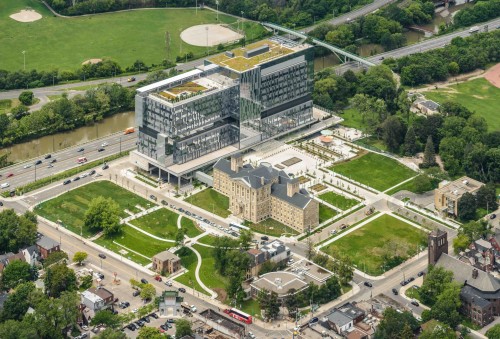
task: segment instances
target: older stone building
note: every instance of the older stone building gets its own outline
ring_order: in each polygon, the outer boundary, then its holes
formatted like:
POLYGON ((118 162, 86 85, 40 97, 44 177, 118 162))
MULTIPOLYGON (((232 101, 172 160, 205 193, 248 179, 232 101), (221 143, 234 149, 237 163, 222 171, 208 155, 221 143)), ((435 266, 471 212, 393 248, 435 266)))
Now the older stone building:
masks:
POLYGON ((229 197, 229 209, 237 217, 257 223, 269 218, 272 218, 290 227, 299 232, 303 232, 318 225, 319 221, 319 203, 311 197, 306 189, 300 189, 298 179, 291 178, 283 171, 276 170, 269 163, 262 163, 256 168, 249 164, 243 165, 243 158, 239 153, 231 157, 230 161, 226 159, 219 159, 214 166, 214 174, 213 187, 217 191, 229 197))

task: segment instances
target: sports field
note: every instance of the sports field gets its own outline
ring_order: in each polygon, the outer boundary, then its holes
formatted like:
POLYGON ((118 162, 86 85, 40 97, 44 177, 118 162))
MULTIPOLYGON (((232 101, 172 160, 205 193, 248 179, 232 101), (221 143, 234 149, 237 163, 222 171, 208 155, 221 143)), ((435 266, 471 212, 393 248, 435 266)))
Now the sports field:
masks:
MULTIPOLYGON (((26 51, 26 69, 49 70, 53 69, 66 70, 75 70, 86 60, 94 58, 109 58, 115 60, 124 68, 133 64, 135 60, 140 59, 149 65, 153 63, 158 64, 167 57, 165 42, 166 31, 170 34, 170 59, 174 61, 176 56, 180 55, 181 41, 179 36, 181 31, 191 26, 207 23, 216 23, 216 12, 208 10, 199 10, 196 14, 194 9, 156 9, 114 13, 108 13, 82 17, 64 18, 54 17, 41 2, 33 0, 1 0, 0 5, 0 51, 1 69, 10 70, 21 70, 23 66, 23 56, 22 51, 26 51), (28 23, 23 23, 13 20, 8 16, 28 7, 30 7, 42 15, 42 19, 28 23)), ((204 52, 207 48, 193 46, 182 43, 182 55, 191 51, 196 55, 204 52)), ((233 17, 219 14, 220 23, 232 23, 237 20, 233 17)), ((255 28, 248 30, 251 36, 257 33, 255 28)))
POLYGON ((447 101, 453 101, 461 104, 477 114, 485 118, 488 124, 488 131, 500 130, 500 88, 495 87, 483 78, 479 78, 462 83, 444 88, 433 89, 423 93, 427 98, 440 103, 447 101))
POLYGON ((389 260, 396 252, 403 260, 416 254, 417 246, 424 247, 426 243, 425 233, 418 229, 388 214, 383 214, 362 227, 332 243, 323 249, 326 253, 331 253, 333 249, 349 256, 357 268, 371 275, 379 275, 400 263, 396 260, 389 260), (386 263, 383 258, 387 258, 386 263))
POLYGON ((367 185, 381 191, 383 191, 415 175, 415 172, 393 159, 374 153, 369 153, 350 161, 346 162, 330 167, 330 169, 360 183, 367 185))

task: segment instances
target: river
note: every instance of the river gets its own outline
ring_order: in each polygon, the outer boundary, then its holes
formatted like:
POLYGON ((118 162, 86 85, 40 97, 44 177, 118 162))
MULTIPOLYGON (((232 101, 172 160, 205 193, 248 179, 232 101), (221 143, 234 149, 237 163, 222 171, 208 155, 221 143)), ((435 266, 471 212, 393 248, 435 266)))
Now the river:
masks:
POLYGON ((34 158, 44 154, 54 152, 72 146, 80 144, 121 131, 131 126, 135 126, 135 115, 133 111, 118 113, 112 116, 104 118, 103 120, 93 125, 81 127, 71 131, 42 137, 34 140, 0 149, 0 153, 3 154, 10 152, 9 161, 19 162, 34 158))

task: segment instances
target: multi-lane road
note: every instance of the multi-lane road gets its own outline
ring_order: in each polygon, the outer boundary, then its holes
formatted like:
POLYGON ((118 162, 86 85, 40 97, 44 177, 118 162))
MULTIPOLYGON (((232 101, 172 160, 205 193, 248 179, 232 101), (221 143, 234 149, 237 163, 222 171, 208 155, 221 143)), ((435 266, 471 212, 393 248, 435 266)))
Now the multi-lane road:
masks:
POLYGON ((44 177, 50 176, 69 169, 80 166, 77 162, 78 158, 85 157, 88 162, 99 160, 114 154, 134 148, 137 138, 135 133, 125 135, 120 132, 80 145, 74 146, 51 154, 51 157, 47 159, 43 156, 7 167, 0 170, 0 184, 10 184, 1 191, 11 190, 44 177), (36 160, 42 160, 41 164, 35 165, 36 160), (54 159, 55 162, 51 163, 54 159), (97 150, 104 149, 101 151, 97 150))

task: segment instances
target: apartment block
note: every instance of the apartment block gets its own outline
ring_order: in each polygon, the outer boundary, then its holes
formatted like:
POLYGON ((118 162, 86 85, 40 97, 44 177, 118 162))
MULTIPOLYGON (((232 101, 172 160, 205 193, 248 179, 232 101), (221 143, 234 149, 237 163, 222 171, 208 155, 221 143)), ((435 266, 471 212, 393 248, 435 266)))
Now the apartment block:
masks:
POLYGON ((131 153, 131 161, 136 167, 149 172, 164 181, 180 185, 192 180, 195 171, 206 168, 217 160, 294 130, 306 127, 316 122, 312 113, 313 67, 314 51, 311 45, 297 43, 277 36, 206 59, 203 65, 193 70, 138 89, 136 95, 136 123, 138 127, 138 140, 137 149, 131 153))
POLYGON ((465 193, 475 194, 480 187, 484 185, 483 183, 465 176, 452 182, 445 181, 439 184, 439 186, 434 192, 434 199, 435 209, 442 214, 447 216, 449 215, 458 216, 458 202, 465 193))

